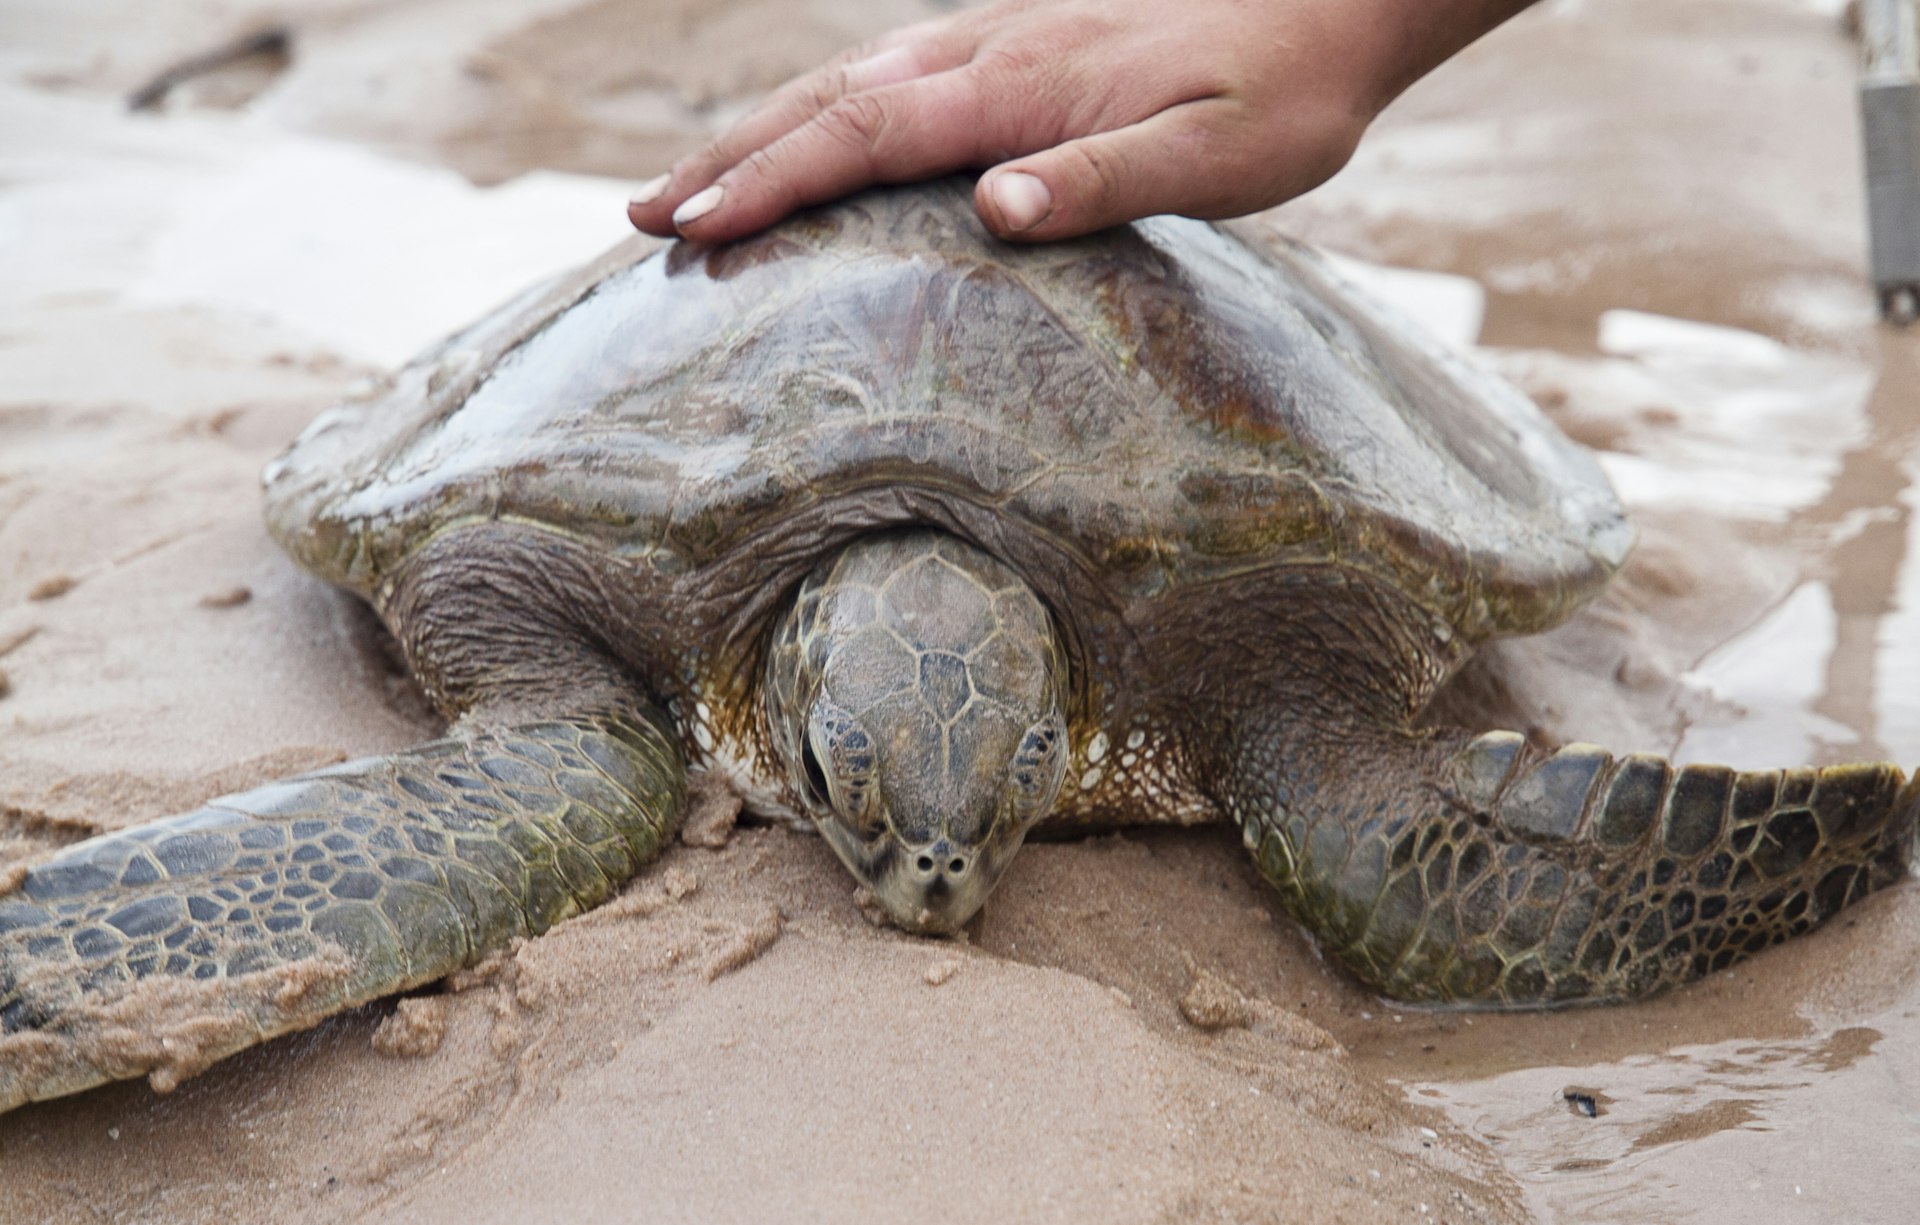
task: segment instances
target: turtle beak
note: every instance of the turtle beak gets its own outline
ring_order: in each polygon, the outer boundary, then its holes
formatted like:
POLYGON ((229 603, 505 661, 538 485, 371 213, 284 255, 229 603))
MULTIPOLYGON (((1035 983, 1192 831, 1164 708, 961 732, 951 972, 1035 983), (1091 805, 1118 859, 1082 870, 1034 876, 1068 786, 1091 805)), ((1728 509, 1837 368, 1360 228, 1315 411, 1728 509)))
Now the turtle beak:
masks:
POLYGON ((822 829, 840 857, 869 890, 894 924, 917 935, 950 935, 957 931, 979 911, 1022 845, 1029 824, 1003 818, 984 842, 970 845, 945 834, 928 844, 911 847, 889 830, 871 843, 861 844, 846 836, 846 830, 834 822, 822 823, 822 829))
POLYGON ((979 912, 1025 835, 1021 829, 1005 848, 964 848, 943 838, 932 845, 901 856, 902 865, 892 889, 894 900, 880 898, 897 924, 909 931, 930 935, 951 935, 979 912))

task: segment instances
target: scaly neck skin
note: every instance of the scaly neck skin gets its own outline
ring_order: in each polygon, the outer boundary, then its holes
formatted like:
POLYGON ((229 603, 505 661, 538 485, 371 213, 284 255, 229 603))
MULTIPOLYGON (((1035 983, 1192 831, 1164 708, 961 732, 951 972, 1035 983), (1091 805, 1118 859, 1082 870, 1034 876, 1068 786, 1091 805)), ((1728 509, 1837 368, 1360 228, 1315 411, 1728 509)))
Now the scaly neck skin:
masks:
POLYGON ((770 738, 796 795, 841 859, 898 924, 913 931, 948 932, 961 926, 984 902, 1033 823, 1053 805, 1066 761, 1064 654, 1044 606, 1020 577, 993 557, 944 533, 914 530, 859 539, 808 578, 775 633, 764 689, 770 738))

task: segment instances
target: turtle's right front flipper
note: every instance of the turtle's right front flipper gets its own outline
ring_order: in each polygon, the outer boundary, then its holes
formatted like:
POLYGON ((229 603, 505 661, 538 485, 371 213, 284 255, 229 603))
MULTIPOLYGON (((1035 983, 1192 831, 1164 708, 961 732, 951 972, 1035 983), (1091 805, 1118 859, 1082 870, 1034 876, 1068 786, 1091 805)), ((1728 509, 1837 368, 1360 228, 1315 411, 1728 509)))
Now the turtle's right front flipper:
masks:
POLYGON ((1676 766, 1647 753, 1617 758, 1589 744, 1543 754, 1514 733, 1415 735, 1362 731, 1342 741, 1255 733, 1240 739, 1226 794, 1263 874, 1331 952, 1390 997, 1416 1002, 1508 1007, 1641 997, 1705 974, 1815 926, 1866 893, 1907 876, 1920 817, 1920 784, 1887 764, 1738 772, 1720 766, 1676 766))
POLYGON ((388 757, 365 759, 213 801, 198 811, 101 836, 68 849, 29 872, 17 890, 0 896, 0 1111, 117 1079, 147 1075, 163 1089, 238 1050, 386 994, 430 982, 599 902, 662 848, 684 806, 684 769, 676 743, 659 719, 630 713, 590 715, 472 731, 388 757))

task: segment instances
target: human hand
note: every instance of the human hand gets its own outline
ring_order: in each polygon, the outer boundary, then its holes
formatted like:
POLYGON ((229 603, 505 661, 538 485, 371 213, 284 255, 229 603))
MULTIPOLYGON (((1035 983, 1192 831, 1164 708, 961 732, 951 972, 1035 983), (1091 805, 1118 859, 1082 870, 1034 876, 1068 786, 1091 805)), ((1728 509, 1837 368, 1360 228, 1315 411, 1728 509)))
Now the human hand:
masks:
POLYGON ((1003 0, 985 7, 898 30, 846 53, 779 89, 723 136, 636 192, 628 216, 644 232, 718 242, 754 233, 794 211, 879 183, 908 182, 963 169, 991 167, 976 186, 975 207, 989 229, 1004 239, 1056 240, 1161 212, 1220 219, 1268 208, 1322 183, 1346 163, 1366 125, 1407 85, 1532 0, 1003 0))

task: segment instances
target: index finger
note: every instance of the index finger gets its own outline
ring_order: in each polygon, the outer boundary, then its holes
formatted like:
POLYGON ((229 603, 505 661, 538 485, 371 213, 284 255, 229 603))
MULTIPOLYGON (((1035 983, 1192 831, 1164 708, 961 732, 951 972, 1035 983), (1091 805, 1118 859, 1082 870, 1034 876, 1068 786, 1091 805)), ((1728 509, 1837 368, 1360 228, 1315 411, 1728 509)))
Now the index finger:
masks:
POLYGON ((820 67, 783 85, 713 142, 677 163, 668 173, 642 186, 628 206, 629 218, 638 229, 661 236, 673 235, 672 211, 749 156, 772 145, 848 96, 930 75, 964 63, 971 57, 972 47, 948 17, 896 30, 841 54, 820 67))
POLYGON ((873 184, 915 181, 983 163, 991 150, 1006 146, 1007 138, 983 103, 983 86, 974 70, 962 68, 847 96, 792 132, 754 152, 677 210, 673 220, 682 234, 703 242, 729 241, 765 228, 797 209, 831 200, 873 184))

